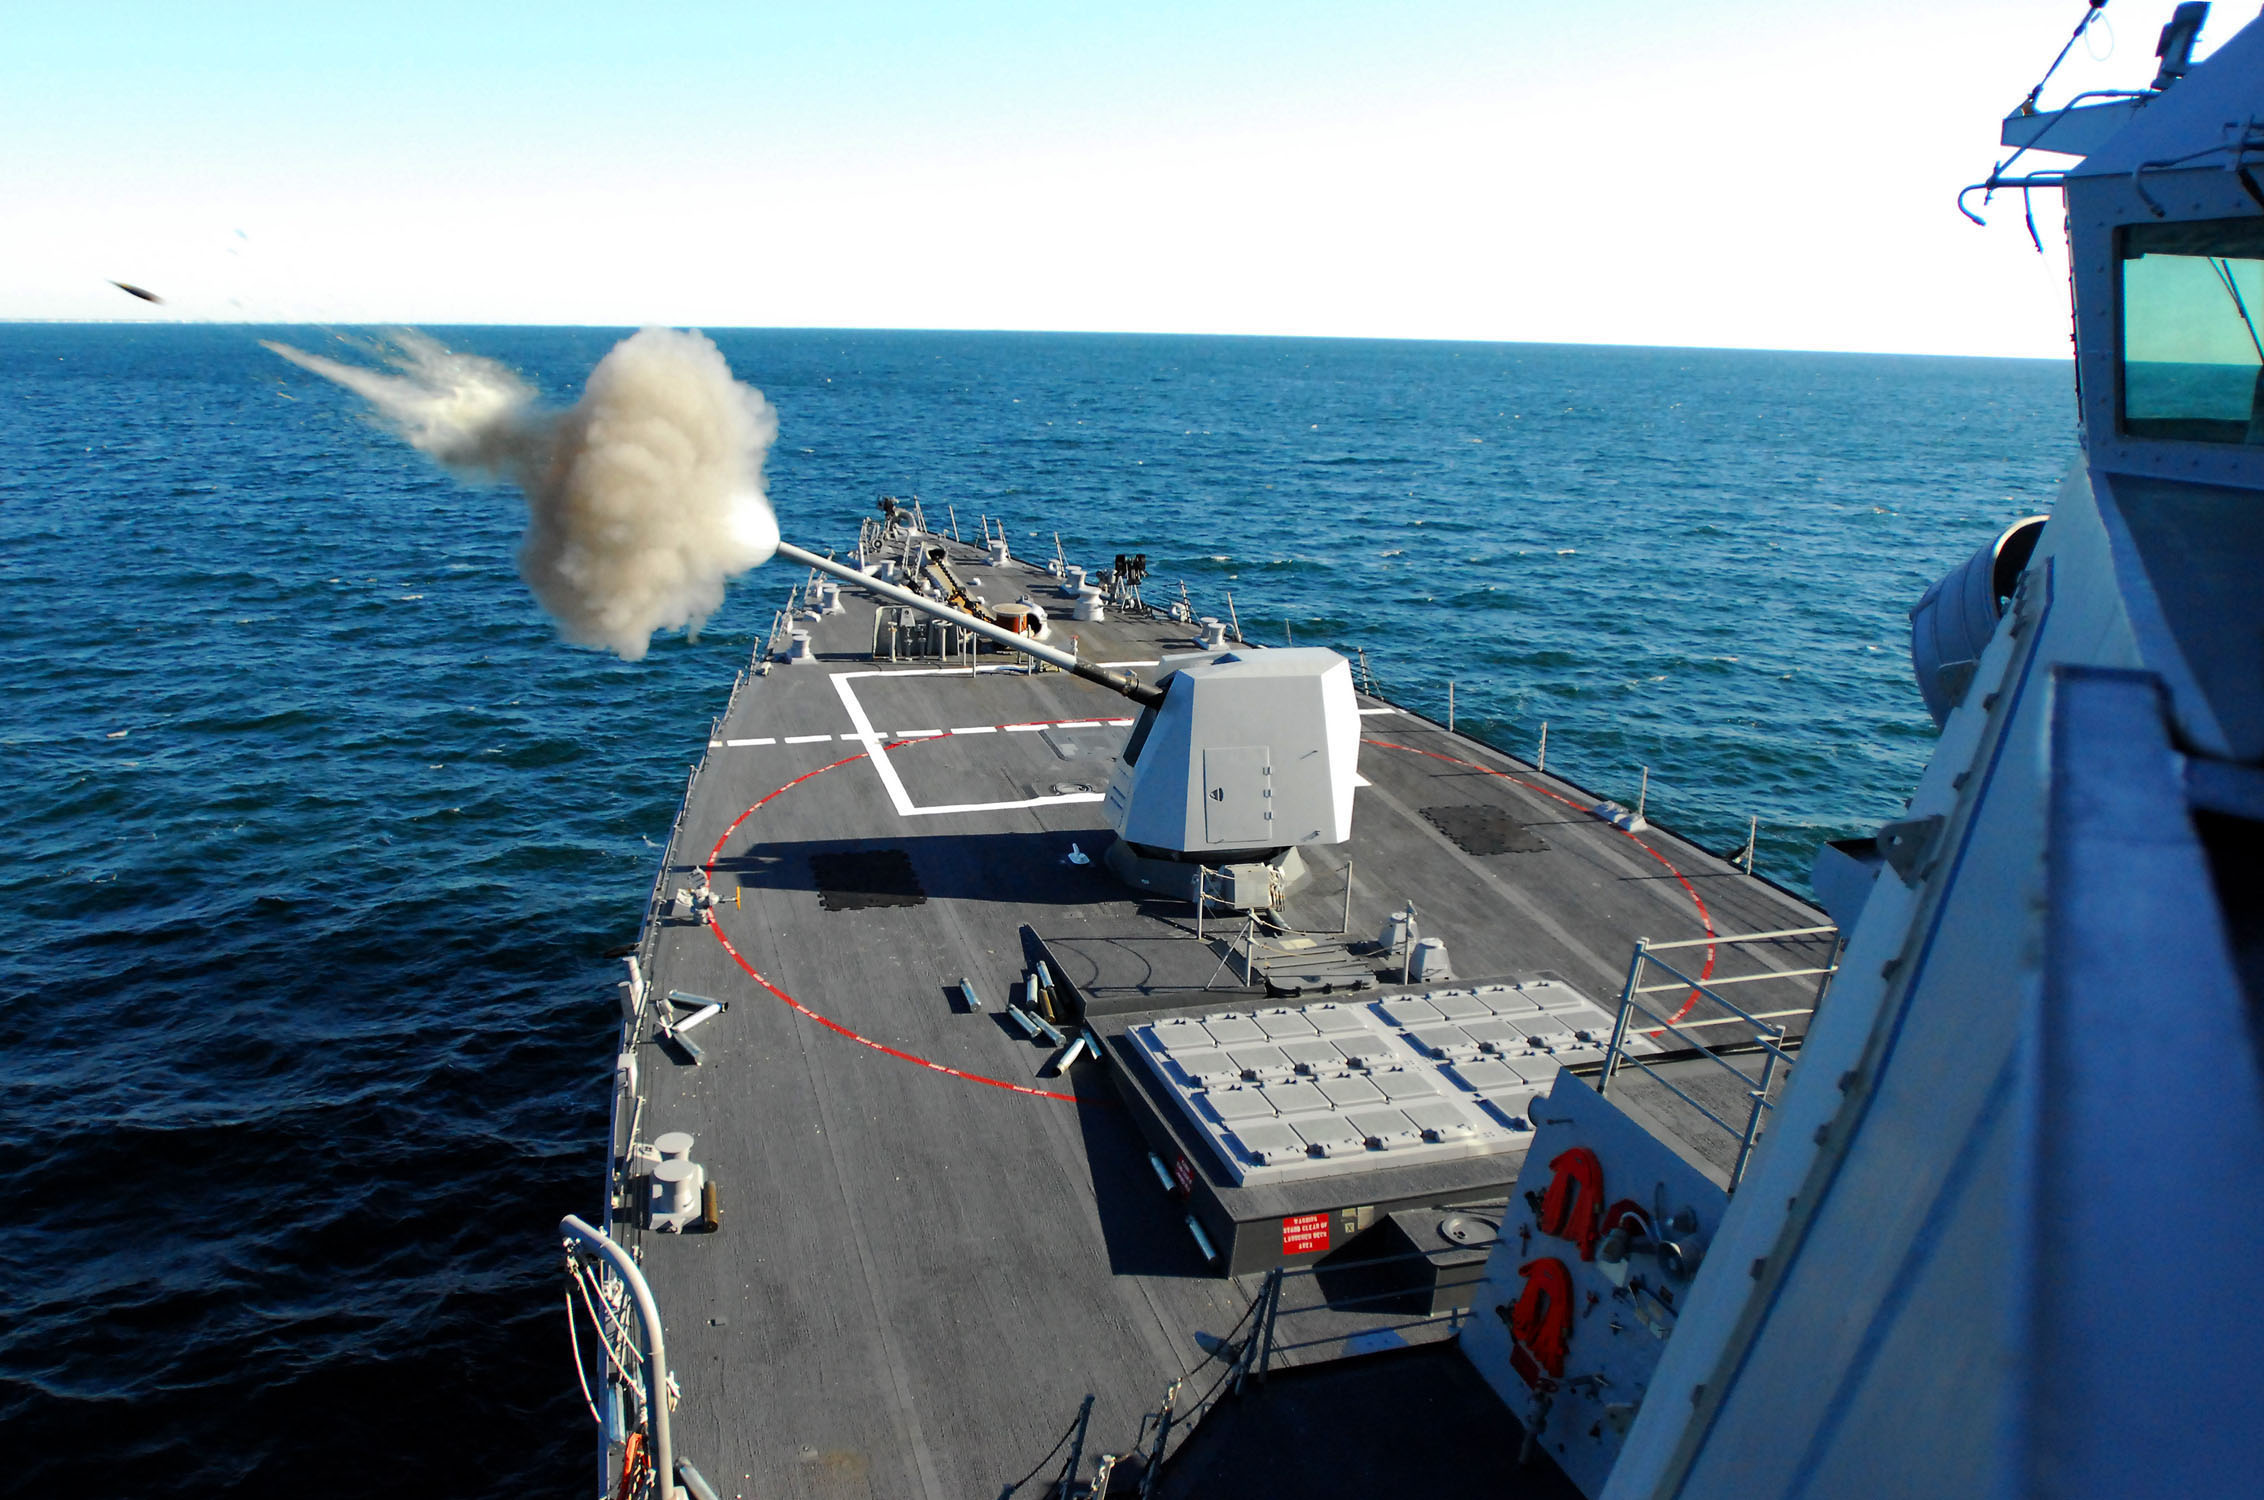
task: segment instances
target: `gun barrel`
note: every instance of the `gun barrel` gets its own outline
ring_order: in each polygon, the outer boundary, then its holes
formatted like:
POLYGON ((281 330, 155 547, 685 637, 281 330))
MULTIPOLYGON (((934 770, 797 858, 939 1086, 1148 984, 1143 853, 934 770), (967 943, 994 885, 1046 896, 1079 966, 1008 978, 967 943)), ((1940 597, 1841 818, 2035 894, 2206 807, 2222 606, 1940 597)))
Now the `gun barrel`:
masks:
POLYGON ((1162 703, 1164 693, 1127 671, 1084 662, 1075 655, 961 611, 792 544, 781 541, 776 554, 871 591, 881 597, 960 626, 1007 649, 1024 653, 1109 689, 1146 706, 1162 703))

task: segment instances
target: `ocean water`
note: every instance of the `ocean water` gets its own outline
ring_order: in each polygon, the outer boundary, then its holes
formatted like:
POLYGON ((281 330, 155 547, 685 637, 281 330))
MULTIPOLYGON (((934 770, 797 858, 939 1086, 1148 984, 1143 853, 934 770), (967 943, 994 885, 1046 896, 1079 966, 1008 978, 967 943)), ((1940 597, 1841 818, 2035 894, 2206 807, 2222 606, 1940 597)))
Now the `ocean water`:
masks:
MULTIPOLYGON (((0 1443, 11 1488, 70 1483, 134 1496, 562 1492, 588 1482, 593 1444, 569 1368, 552 1229, 598 1199, 613 1011, 606 949, 630 940, 691 760, 791 576, 748 576, 697 641, 668 638, 638 665, 560 643, 513 574, 517 495, 455 482, 364 418, 353 398, 275 359, 238 327, 0 325, 0 840, 0 1167, 14 1271, 0 1286, 0 1443)), ((1152 599, 1184 586, 1204 614, 1233 610, 1250 638, 1361 649, 1389 695, 1459 726, 1524 754, 1547 722, 1550 767, 1627 799, 1648 765, 1653 819, 1726 850, 1759 818, 1762 871, 1799 886, 1818 840, 1867 830, 1899 809, 1934 739, 1908 672, 1905 612, 1929 583, 2017 517, 2045 510, 2075 443, 2065 363, 1603 348, 1104 336, 718 332, 732 365, 780 409, 771 488, 788 538, 838 547, 881 492, 922 496, 932 520, 1003 517, 1020 551, 1150 555, 1152 599)), ((623 330, 432 329, 513 366, 563 400, 623 330)))

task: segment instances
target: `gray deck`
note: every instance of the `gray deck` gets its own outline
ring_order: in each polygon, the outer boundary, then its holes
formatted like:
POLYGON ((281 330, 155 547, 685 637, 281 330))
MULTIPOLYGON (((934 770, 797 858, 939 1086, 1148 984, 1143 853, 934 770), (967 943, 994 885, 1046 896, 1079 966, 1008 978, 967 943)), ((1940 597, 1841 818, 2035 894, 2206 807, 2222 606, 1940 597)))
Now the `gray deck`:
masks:
MULTIPOLYGON (((1169 1385, 1239 1318, 1252 1290, 1208 1273, 1110 1081, 1088 1063, 1064 1078, 1038 1076, 1050 1056, 1003 1021, 1002 1002, 1024 971, 1022 924, 1044 936, 1086 992, 1125 1011, 1242 1008, 1258 998, 1227 975, 1205 996, 1223 946, 1198 941, 1188 905, 1135 898, 1097 863, 1108 838, 1096 801, 903 816, 854 728, 835 676, 870 672, 871 604, 844 593, 850 611, 816 625, 822 660, 749 679, 695 777, 665 888, 714 852, 719 929, 665 924, 652 951, 653 984, 728 1000, 730 1009, 695 1033, 705 1065, 684 1066, 658 1045, 641 1046, 641 1139, 687 1130, 722 1197, 718 1234, 622 1233, 644 1257, 682 1388, 676 1447, 728 1496, 992 1496, 1039 1461, 1088 1391, 1097 1395, 1089 1451, 1120 1450, 1169 1385), (927 896, 922 905, 821 909, 810 856, 854 849, 904 849, 927 896), (717 934, 757 973, 831 1026, 783 1003, 744 970, 717 934), (967 1014, 955 998, 961 977, 974 980, 988 1009, 967 1014), (1096 863, 1066 863, 1073 842, 1096 863)), ((1391 909, 1412 898, 1465 981, 1553 971, 1608 1005, 1622 983, 1632 941, 1702 935, 1691 883, 1721 933, 1807 926, 1824 919, 1779 891, 1656 829, 1637 841, 1586 816, 1579 790, 1407 714, 1367 714, 1353 843, 1317 855, 1288 916, 1301 929, 1333 932, 1342 924, 1345 859, 1353 860, 1351 940, 1372 940, 1391 909), (1420 814, 1424 807, 1503 806, 1545 840, 1545 851, 1471 856, 1420 814)), ((888 760, 914 808, 1023 801, 1106 784, 1111 728, 1053 733, 1003 731, 889 743, 888 760)), ((850 679, 856 702, 882 734, 1128 717, 1127 702, 1063 674, 889 672, 850 679)), ((1101 661, 1146 661, 1191 646, 1183 626, 1114 622, 1056 627, 1101 661)), ((1813 951, 1724 958, 1746 968, 1814 963, 1813 951)), ((1803 981, 1749 986, 1799 1004, 1803 981)), ((1017 565, 1011 573, 1041 599, 1051 586, 1017 565)))

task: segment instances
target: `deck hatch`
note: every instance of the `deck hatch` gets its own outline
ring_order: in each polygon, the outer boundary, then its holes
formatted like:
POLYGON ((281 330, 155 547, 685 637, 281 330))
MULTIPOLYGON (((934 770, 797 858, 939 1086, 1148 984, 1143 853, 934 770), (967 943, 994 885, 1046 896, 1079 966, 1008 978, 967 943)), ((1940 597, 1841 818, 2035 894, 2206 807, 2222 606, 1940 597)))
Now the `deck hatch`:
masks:
POLYGON ((1546 851, 1549 846, 1530 826, 1520 822, 1505 808, 1480 806, 1441 806, 1421 809, 1422 815, 1465 852, 1477 856, 1546 851))
POLYGON ((902 848, 859 851, 838 851, 811 855, 811 864, 822 908, 833 911, 922 905, 927 898, 907 853, 902 848))

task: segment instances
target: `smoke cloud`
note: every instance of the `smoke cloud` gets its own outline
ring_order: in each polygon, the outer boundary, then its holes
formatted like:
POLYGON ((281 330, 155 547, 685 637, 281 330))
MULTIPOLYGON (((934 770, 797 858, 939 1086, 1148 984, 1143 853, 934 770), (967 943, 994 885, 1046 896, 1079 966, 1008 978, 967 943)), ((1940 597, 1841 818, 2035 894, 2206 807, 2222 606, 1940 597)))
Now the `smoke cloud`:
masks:
POLYGON ((456 352, 417 332, 402 332, 377 352, 384 369, 348 364, 267 340, 265 348, 363 397, 381 418, 411 444, 462 477, 505 479, 525 493, 530 521, 517 556, 520 574, 569 640, 640 660, 657 630, 681 628, 692 634, 721 606, 727 579, 769 559, 780 538, 764 489, 763 462, 777 429, 776 413, 760 392, 735 380, 714 342, 696 333, 653 328, 619 342, 593 369, 580 401, 563 411, 542 407, 534 388, 494 360, 456 352))

